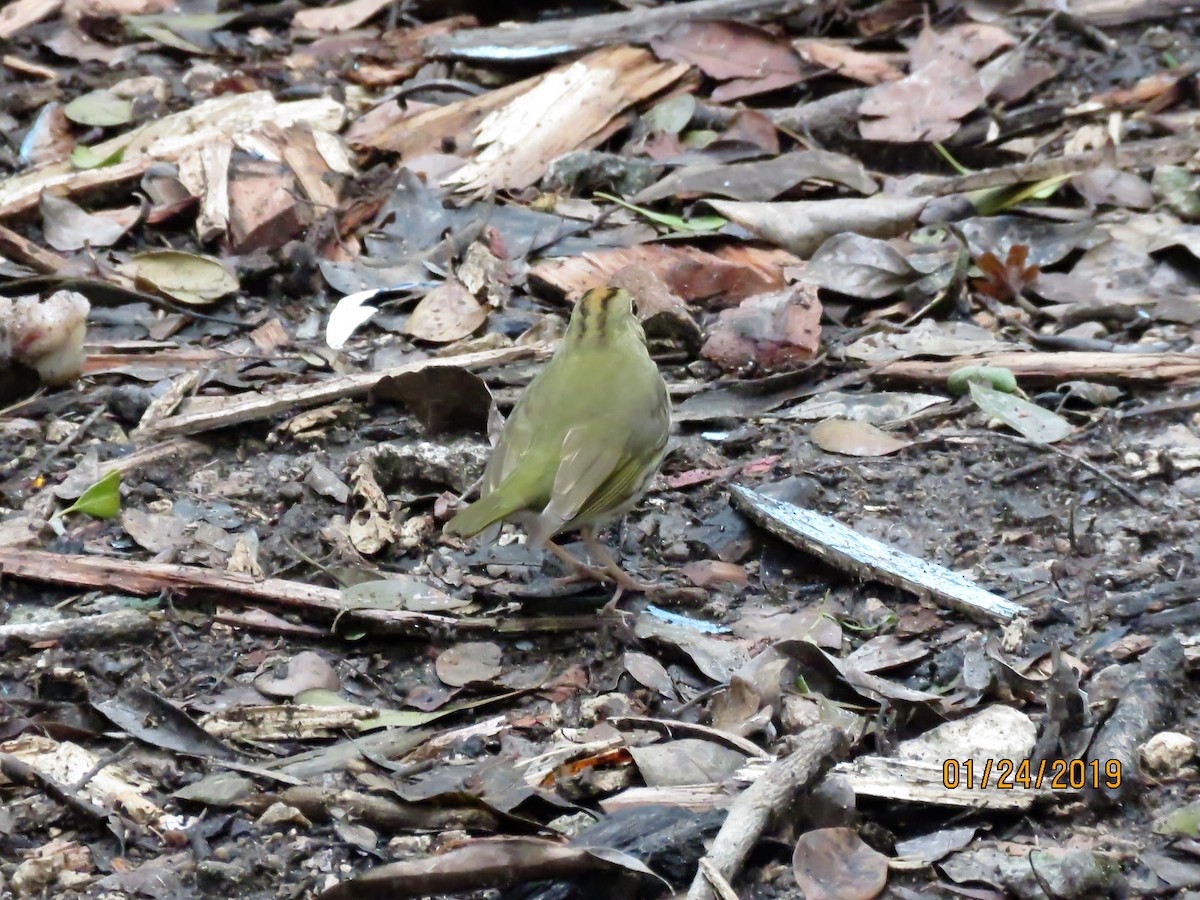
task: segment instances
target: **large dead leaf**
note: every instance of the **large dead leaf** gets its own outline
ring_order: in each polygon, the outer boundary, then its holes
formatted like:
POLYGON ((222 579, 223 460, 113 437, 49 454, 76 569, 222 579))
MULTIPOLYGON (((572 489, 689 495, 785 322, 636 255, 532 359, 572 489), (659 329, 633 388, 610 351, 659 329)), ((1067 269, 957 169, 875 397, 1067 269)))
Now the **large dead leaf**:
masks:
POLYGON ((793 855, 793 869, 797 882, 803 890, 806 900, 869 900, 879 894, 886 885, 888 870, 887 858, 864 843, 852 828, 827 828, 806 833, 799 839, 793 855))
POLYGON ((651 40, 651 48, 662 59, 693 64, 710 77, 727 82, 712 91, 712 102, 721 103, 794 85, 804 77, 804 68, 800 59, 787 41, 755 26, 729 21, 695 21, 676 25, 665 34, 651 40))
POLYGON ((487 311, 457 279, 450 279, 427 293, 413 310, 405 327, 406 332, 418 339, 438 343, 446 343, 464 338, 473 333, 486 321, 487 311))
POLYGON ((712 200, 706 202, 718 212, 770 242, 806 258, 810 257, 828 238, 843 232, 853 232, 879 238, 889 238, 905 233, 914 226, 927 201, 921 198, 910 198, 887 195, 878 195, 868 198, 847 198, 825 201, 800 201, 767 203, 712 200))
POLYGON ((864 118, 859 121, 860 134, 868 140, 902 142, 943 141, 958 131, 960 120, 984 103, 986 96, 974 67, 967 61, 951 57, 930 62, 899 81, 882 84, 872 88, 859 106, 859 112, 864 118))

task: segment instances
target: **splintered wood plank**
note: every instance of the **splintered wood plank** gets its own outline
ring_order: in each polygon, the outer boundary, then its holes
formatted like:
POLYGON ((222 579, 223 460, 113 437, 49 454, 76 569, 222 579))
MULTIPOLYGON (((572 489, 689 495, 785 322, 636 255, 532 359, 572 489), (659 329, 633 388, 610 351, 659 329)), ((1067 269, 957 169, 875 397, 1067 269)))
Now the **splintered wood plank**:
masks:
POLYGON ((482 192, 498 189, 519 189, 537 182, 552 159, 575 149, 588 149, 602 142, 623 110, 673 84, 688 71, 688 66, 662 62, 645 49, 623 46, 603 49, 565 66, 491 92, 391 122, 374 135, 359 135, 358 144, 398 152, 406 159, 451 148, 462 154, 474 153, 474 158, 445 181, 460 190, 482 192))
POLYGON ((686 65, 662 62, 646 49, 624 46, 603 49, 567 66, 552 71, 504 107, 493 112, 480 123, 474 142, 475 158, 449 176, 445 183, 455 184, 459 190, 485 193, 501 189, 520 189, 534 184, 545 172, 551 161, 567 152, 595 147, 607 137, 610 123, 628 107, 663 90, 689 71, 686 65))
POLYGON ((927 595, 938 605, 958 611, 977 619, 1007 622, 1026 612, 1024 608, 982 588, 964 576, 945 567, 905 553, 880 541, 858 533, 834 519, 764 495, 740 486, 732 486, 733 503, 755 522, 780 538, 819 557, 830 565, 864 579, 875 580, 920 595, 927 595))

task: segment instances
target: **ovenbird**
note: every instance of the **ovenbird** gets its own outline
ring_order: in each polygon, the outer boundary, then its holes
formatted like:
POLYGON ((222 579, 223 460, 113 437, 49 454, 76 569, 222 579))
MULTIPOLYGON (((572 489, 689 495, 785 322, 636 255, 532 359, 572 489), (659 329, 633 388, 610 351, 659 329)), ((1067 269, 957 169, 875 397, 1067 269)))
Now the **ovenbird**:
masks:
POLYGON ((617 287, 589 290, 575 306, 568 328, 553 357, 528 385, 506 422, 484 472, 480 498, 457 513, 445 526, 445 533, 469 537, 504 519, 524 525, 532 541, 547 548, 582 576, 614 580, 620 589, 646 591, 657 586, 631 578, 594 537, 596 528, 628 511, 643 494, 664 457, 670 429, 670 401, 664 380, 648 352, 642 327, 634 313, 630 293, 617 287), (602 570, 586 566, 550 540, 555 534, 579 528, 587 548, 604 565, 602 570))

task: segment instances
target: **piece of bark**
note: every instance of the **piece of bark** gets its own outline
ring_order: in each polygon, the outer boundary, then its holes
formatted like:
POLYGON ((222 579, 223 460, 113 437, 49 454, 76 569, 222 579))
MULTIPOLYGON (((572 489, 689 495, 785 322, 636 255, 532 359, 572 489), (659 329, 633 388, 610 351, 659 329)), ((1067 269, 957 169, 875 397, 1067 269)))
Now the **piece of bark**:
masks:
POLYGON ((543 345, 524 345, 446 357, 429 358, 379 371, 338 376, 322 382, 288 386, 275 391, 216 398, 204 398, 204 404, 193 402, 183 413, 159 420, 152 430, 157 434, 193 434, 231 425, 260 420, 306 407, 318 405, 349 397, 365 396, 385 377, 403 375, 433 366, 458 366, 470 369, 484 368, 526 358, 546 358, 551 349, 543 345))
POLYGON ((63 618, 50 621, 13 623, 0 625, 0 651, 11 642, 21 645, 40 643, 54 643, 75 646, 116 646, 134 639, 141 639, 155 628, 155 621, 146 613, 135 610, 122 610, 114 612, 88 616, 63 618))
POLYGON ((1139 660, 1136 673, 1121 693, 1117 706, 1095 735, 1087 755, 1087 794, 1094 805, 1116 804, 1142 788, 1143 782, 1140 772, 1139 748, 1150 737, 1177 720, 1179 697, 1187 677, 1183 644, 1174 636, 1162 640, 1139 660), (1107 769, 1114 761, 1117 767, 1115 776, 1107 769))
POLYGON ((259 579, 200 567, 0 548, 0 574, 8 577, 78 587, 115 589, 142 596, 154 596, 165 590, 181 600, 215 593, 302 611, 323 622, 354 622, 372 629, 372 633, 428 637, 437 634, 509 634, 515 636, 538 632, 594 630, 598 621, 596 615, 515 617, 511 616, 464 618, 420 612, 357 607, 344 599, 340 590, 276 578, 259 579))
POLYGON ((231 164, 228 188, 229 206, 229 227, 234 251, 239 254, 261 249, 276 250, 299 233, 311 219, 309 207, 297 202, 295 176, 286 168, 269 160, 243 159, 231 164))
POLYGON ((1111 383, 1138 383, 1169 382, 1185 384, 1200 383, 1200 354, 1167 352, 1163 353, 1123 353, 1080 351, 1060 351, 1056 352, 1009 352, 939 361, 910 359, 894 361, 879 367, 874 373, 880 380, 928 383, 944 383, 950 374, 964 366, 983 365, 1010 369, 1022 384, 1059 384, 1064 381, 1077 380, 1111 383))
MULTIPOLYGON (((723 825, 706 857, 727 881, 734 880, 754 846, 778 815, 785 814, 803 794, 810 790, 836 761, 849 750, 845 734, 829 725, 817 725, 805 731, 800 738, 802 746, 791 754, 776 761, 749 787, 736 798, 723 825)), ((697 873, 687 894, 688 900, 715 900, 715 892, 702 871, 697 873)))
POLYGON ((860 534, 831 518, 735 485, 731 489, 733 503, 759 525, 786 541, 818 556, 829 564, 864 579, 871 579, 921 595, 929 595, 934 602, 977 619, 1006 623, 1026 612, 1024 608, 983 589, 965 577, 944 567, 907 554, 877 540, 860 534))

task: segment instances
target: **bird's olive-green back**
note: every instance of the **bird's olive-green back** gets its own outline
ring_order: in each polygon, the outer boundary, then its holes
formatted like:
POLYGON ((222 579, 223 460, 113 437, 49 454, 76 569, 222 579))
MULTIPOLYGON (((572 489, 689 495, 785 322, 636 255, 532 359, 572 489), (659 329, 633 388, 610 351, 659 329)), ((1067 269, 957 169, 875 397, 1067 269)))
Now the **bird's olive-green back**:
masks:
POLYGON ((606 288, 589 292, 579 301, 560 348, 524 392, 508 420, 487 467, 482 492, 484 498, 495 492, 506 508, 539 512, 539 530, 545 538, 565 527, 586 523, 616 511, 640 494, 658 466, 670 432, 670 404, 665 384, 648 351, 628 293, 606 288))

